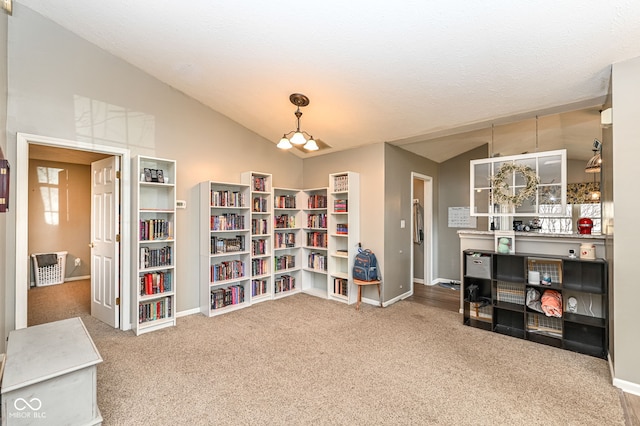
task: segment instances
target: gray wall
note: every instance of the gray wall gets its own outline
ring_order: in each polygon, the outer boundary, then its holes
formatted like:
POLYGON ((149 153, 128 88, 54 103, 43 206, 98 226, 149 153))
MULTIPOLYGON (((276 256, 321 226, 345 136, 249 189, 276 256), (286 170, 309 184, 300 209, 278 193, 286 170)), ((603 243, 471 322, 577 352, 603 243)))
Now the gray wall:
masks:
MULTIPOLYGON (((445 280, 460 280, 460 244, 457 232, 460 228, 448 228, 448 207, 469 207, 469 200, 470 168, 469 161, 488 157, 488 145, 484 145, 473 150, 469 151, 440 164, 439 171, 439 200, 438 243, 437 247, 439 255, 438 268, 438 277, 445 280)), ((478 217, 476 229, 488 231, 487 218, 478 217)))
POLYGON ((612 151, 604 144, 605 160, 613 158, 611 167, 607 166, 604 173, 612 173, 612 192, 615 205, 615 219, 608 216, 605 225, 605 232, 612 235, 614 223, 618 230, 613 241, 613 253, 610 266, 614 268, 614 323, 613 340, 615 356, 614 370, 616 379, 635 384, 636 390, 640 389, 640 365, 637 358, 640 351, 638 309, 638 302, 640 298, 640 287, 638 281, 637 251, 638 243, 637 223, 640 210, 640 200, 636 195, 634 185, 629 182, 637 175, 640 152, 640 119, 640 57, 612 65, 613 136, 612 151), (607 157, 611 151, 612 157, 607 157))
MULTIPOLYGON (((277 149, 272 141, 266 140, 229 119, 71 33, 20 4, 14 4, 14 14, 9 23, 8 60, 9 92, 7 125, 9 145, 7 151, 10 162, 15 163, 16 132, 21 132, 72 140, 88 141, 131 150, 131 156, 142 154, 177 160, 177 199, 187 200, 187 209, 179 211, 176 224, 177 244, 177 310, 182 311, 199 307, 198 274, 198 212, 197 185, 200 181, 211 180, 239 182, 242 171, 254 170, 272 173, 275 185, 300 188, 302 180, 302 160, 292 154, 277 149)), ((7 215, 7 248, 15 245, 15 210, 7 215)), ((15 253, 7 249, 7 282, 15 282, 15 253)), ((9 330, 14 328, 14 305, 9 302, 7 312, 9 330)), ((7 286, 8 300, 14 301, 13 286, 7 286)))
POLYGON ((384 157, 384 257, 385 268, 383 272, 385 277, 384 286, 384 300, 388 301, 410 293, 413 277, 411 259, 412 232, 411 225, 411 215, 413 195, 411 191, 412 172, 419 173, 433 178, 433 238, 435 250, 434 257, 434 276, 438 276, 437 266, 439 253, 439 236, 437 232, 439 195, 438 190, 438 164, 430 160, 389 144, 385 144, 384 157), (405 228, 400 227, 401 220, 405 221, 405 228))

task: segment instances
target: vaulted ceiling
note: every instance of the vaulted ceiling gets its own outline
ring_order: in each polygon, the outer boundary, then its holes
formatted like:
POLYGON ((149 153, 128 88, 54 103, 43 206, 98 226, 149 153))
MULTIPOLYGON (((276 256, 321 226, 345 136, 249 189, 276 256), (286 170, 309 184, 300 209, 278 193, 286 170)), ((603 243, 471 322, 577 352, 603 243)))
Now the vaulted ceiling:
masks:
POLYGON ((13 13, 26 6, 228 117, 276 144, 285 132, 295 129, 294 107, 289 101, 289 94, 299 92, 310 97, 310 104, 302 109, 301 128, 332 147, 312 155, 294 150, 301 158, 378 142, 394 143, 439 162, 495 138, 498 128, 513 131, 522 123, 522 132, 532 135, 532 120, 541 128, 544 118, 562 124, 561 112, 578 110, 592 118, 587 129, 574 127, 580 136, 561 131, 567 141, 584 138, 586 157, 599 122, 597 111, 609 90, 610 64, 640 56, 640 3, 636 0, 486 1, 340 1, 332 0, 230 1, 192 0, 186 1, 18 0, 13 13))

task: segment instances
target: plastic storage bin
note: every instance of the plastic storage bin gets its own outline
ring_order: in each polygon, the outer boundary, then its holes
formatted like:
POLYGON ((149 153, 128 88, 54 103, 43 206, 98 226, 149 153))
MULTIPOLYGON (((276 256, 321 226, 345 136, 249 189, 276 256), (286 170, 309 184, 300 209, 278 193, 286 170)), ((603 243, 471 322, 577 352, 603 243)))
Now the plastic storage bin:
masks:
POLYGON ((42 266, 38 265, 38 255, 47 254, 49 253, 35 253, 31 255, 34 267, 35 283, 37 287, 64 283, 67 251, 51 253, 57 255, 57 265, 42 266))

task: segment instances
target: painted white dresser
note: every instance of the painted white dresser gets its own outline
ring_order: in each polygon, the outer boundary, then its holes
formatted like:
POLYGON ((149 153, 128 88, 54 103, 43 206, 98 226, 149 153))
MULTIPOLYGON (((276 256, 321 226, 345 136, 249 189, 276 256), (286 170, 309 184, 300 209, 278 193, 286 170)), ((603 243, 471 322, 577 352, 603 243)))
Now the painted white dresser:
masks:
POLYGON ((2 425, 98 425, 103 422, 97 403, 97 364, 101 363, 102 359, 80 317, 64 320, 13 331, 9 335, 4 373, 1 390, 2 398, 2 425))

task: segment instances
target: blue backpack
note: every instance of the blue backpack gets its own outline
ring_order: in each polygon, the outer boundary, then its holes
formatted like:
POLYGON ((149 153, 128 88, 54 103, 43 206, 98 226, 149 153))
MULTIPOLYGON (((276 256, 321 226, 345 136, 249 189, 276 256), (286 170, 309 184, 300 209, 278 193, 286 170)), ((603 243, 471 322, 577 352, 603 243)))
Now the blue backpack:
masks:
POLYGON ((353 270, 353 278, 357 280, 366 281, 372 281, 380 279, 377 266, 377 260, 375 255, 371 250, 358 248, 358 252, 355 256, 353 270))

